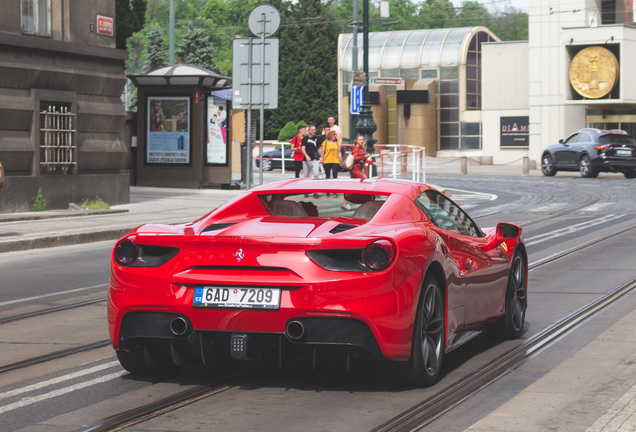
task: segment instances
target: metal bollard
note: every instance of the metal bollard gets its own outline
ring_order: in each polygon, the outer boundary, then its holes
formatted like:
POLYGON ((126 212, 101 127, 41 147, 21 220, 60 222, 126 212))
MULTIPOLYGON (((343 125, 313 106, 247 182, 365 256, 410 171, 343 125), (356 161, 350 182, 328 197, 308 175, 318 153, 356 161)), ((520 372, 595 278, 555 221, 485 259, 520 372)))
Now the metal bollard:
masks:
POLYGON ((466 156, 462 156, 460 159, 461 163, 461 174, 467 174, 467 171, 468 159, 466 156))
POLYGON ((529 175, 529 158, 528 156, 524 156, 522 161, 522 165, 523 175, 529 175))

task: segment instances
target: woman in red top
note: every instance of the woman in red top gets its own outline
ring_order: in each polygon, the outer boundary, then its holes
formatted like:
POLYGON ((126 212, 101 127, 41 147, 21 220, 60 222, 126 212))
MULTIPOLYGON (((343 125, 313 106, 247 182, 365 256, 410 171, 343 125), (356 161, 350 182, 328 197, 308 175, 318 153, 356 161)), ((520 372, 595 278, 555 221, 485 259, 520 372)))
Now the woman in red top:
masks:
POLYGON ((362 135, 358 135, 355 140, 354 145, 352 149, 352 153, 354 156, 354 164, 350 172, 351 178, 366 178, 364 171, 365 162, 377 167, 377 163, 369 159, 370 154, 366 153, 366 147, 367 143, 365 139, 362 135))
MULTIPOLYGON (((364 167, 366 163, 370 164, 377 167, 377 163, 369 159, 370 155, 366 153, 366 147, 367 143, 365 138, 361 135, 357 135, 352 149, 352 153, 354 157, 354 163, 350 173, 350 178, 358 178, 362 179, 366 178, 364 171, 364 167)), ((345 198, 340 208, 345 211, 350 211, 351 209, 345 198)))
POLYGON ((299 179, 300 172, 302 169, 302 164, 304 157, 301 147, 302 140, 306 134, 306 127, 301 125, 302 126, 298 126, 298 134, 290 140, 291 145, 291 149, 293 153, 294 162, 295 166, 295 177, 299 179))

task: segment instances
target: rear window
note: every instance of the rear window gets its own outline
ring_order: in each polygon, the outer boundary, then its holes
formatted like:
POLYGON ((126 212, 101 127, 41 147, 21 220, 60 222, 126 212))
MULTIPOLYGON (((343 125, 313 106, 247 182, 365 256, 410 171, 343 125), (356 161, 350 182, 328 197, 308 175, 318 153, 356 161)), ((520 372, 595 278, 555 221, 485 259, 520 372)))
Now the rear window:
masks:
POLYGON ((389 196, 385 195, 350 193, 314 192, 312 193, 297 193, 263 194, 258 196, 268 212, 275 216, 298 217, 326 217, 330 218, 347 217, 371 219, 385 202, 389 196))
POLYGON ((636 141, 632 137, 628 135, 618 134, 607 134, 599 136, 599 144, 636 144, 636 141))

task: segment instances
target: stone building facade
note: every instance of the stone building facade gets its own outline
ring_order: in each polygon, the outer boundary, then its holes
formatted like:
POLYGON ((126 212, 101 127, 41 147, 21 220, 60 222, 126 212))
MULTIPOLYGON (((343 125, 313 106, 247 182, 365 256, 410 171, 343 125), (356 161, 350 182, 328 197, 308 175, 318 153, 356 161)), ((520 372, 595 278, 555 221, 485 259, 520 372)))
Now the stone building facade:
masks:
POLYGON ((29 203, 40 188, 51 209, 68 207, 68 203, 99 197, 111 204, 126 203, 129 199, 129 175, 125 169, 129 150, 123 134, 127 114, 120 98, 126 79, 124 67, 128 52, 115 48, 115 0, 22 0, 3 2, 3 12, 0 16, 0 158, 7 175, 7 185, 0 195, 0 212, 26 211, 30 209, 29 203))

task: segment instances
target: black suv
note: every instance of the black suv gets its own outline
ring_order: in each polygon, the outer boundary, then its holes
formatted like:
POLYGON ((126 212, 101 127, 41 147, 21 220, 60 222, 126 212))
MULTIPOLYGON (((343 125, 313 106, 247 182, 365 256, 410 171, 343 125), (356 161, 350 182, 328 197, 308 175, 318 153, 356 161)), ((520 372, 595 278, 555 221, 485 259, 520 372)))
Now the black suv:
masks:
POLYGON ((541 166, 544 176, 554 176, 559 170, 566 171, 579 171, 583 177, 596 177, 599 172, 622 172, 626 178, 636 178, 636 141, 623 130, 602 130, 590 128, 586 128, 573 133, 566 140, 561 139, 559 143, 548 146, 544 151, 541 158, 541 166))

